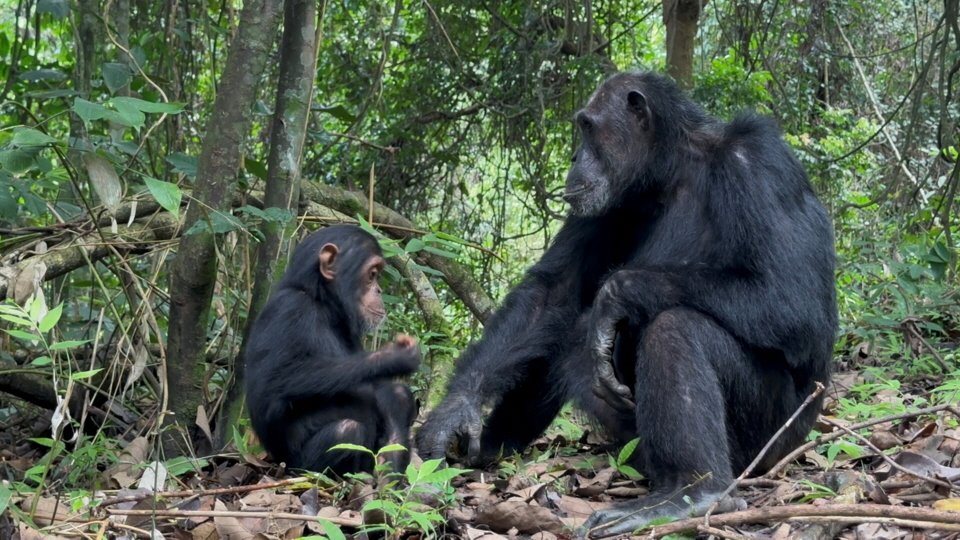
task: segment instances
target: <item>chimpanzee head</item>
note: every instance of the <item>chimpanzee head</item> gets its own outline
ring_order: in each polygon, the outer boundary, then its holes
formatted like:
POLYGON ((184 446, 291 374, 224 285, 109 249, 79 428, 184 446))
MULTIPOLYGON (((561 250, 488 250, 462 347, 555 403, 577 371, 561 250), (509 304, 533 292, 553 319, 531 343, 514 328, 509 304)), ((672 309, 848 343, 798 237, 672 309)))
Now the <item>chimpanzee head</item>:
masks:
POLYGON ((654 75, 643 73, 629 72, 616 74, 607 79, 592 95, 583 109, 576 113, 575 120, 582 134, 582 141, 572 157, 573 164, 568 172, 564 198, 571 206, 573 215, 590 216, 602 215, 618 204, 629 189, 651 189, 647 176, 657 156, 675 136, 677 124, 681 123, 685 103, 677 101, 673 96, 681 95, 672 83, 654 75))
POLYGON ((337 225, 320 230, 308 236, 298 245, 284 279, 284 285, 299 288, 327 307, 346 316, 352 329, 361 333, 375 328, 386 317, 378 279, 385 265, 381 249, 375 237, 357 226, 349 225, 337 225))

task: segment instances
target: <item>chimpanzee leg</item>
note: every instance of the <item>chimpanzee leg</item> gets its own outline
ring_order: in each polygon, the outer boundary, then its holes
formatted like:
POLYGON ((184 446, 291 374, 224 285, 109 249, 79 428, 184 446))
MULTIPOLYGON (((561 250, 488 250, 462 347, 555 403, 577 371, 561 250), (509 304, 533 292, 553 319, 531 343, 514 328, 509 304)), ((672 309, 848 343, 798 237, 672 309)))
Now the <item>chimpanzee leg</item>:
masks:
MULTIPOLYGON (((754 376, 754 358, 729 334, 708 317, 688 309, 674 309, 659 314, 642 333, 637 347, 635 396, 637 429, 641 442, 638 448, 644 471, 652 479, 653 489, 650 495, 608 510, 595 513, 585 524, 586 529, 597 528, 596 534, 627 533, 657 518, 700 515, 711 505, 732 480, 727 414, 727 406, 750 408, 753 394, 741 398, 726 391, 732 382, 754 376)), ((751 386, 752 382, 744 379, 742 385, 751 386)))
POLYGON ((410 429, 416 416, 416 402, 410 389, 406 384, 394 383, 381 383, 376 388, 375 392, 378 415, 376 450, 388 445, 397 444, 402 446, 407 450, 385 453, 379 457, 381 463, 390 462, 393 470, 399 472, 404 470, 409 460, 409 450, 410 444, 409 435, 410 429))
MULTIPOLYGON (((321 426, 297 448, 291 447, 291 451, 296 453, 299 462, 291 466, 322 473, 329 470, 340 476, 349 473, 373 470, 373 462, 369 455, 363 452, 348 450, 329 450, 335 445, 347 443, 370 448, 375 446, 375 433, 373 425, 360 420, 347 418, 326 423, 321 426)), ((298 429, 307 429, 309 422, 304 422, 298 429)))

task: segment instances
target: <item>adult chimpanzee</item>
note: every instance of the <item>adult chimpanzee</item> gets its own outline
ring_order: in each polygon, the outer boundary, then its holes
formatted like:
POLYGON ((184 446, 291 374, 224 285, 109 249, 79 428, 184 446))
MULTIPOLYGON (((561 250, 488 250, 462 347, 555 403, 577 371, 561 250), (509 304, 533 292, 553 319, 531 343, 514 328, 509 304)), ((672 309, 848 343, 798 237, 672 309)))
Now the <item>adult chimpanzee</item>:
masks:
MULTIPOLYGON (((446 397, 418 433, 418 448, 425 457, 443 456, 449 444, 458 439, 472 457, 523 448, 546 428, 566 400, 575 399, 621 439, 641 437, 636 461, 653 483, 651 495, 593 515, 585 525, 603 533, 625 533, 655 518, 704 512, 814 389, 828 378, 837 321, 832 228, 802 169, 771 120, 747 114, 727 123, 709 117, 666 78, 647 73, 620 73, 603 83, 575 118, 583 137, 569 170, 564 198, 573 210, 548 250, 511 293, 486 326, 483 338, 463 353, 446 397), (482 429, 481 406, 492 402, 495 406, 482 429)), ((809 405, 766 455, 761 467, 767 467, 805 437, 820 407, 809 405)))
MULTIPOLYGON (((325 228, 306 237, 297 247, 286 272, 257 319, 248 341, 246 383, 248 406, 255 432, 274 458, 293 467, 322 472, 329 468, 337 474, 372 470, 374 464, 366 453, 329 449, 336 444, 351 443, 375 450, 393 442, 407 446, 409 431, 415 416, 415 402, 407 385, 393 383, 392 377, 414 373, 421 359, 417 342, 404 334, 375 353, 364 352, 360 338, 381 323, 385 315, 378 279, 385 262, 375 237, 355 226, 343 225, 325 228)), ((403 452, 389 455, 395 470, 403 470, 407 456, 403 452)))

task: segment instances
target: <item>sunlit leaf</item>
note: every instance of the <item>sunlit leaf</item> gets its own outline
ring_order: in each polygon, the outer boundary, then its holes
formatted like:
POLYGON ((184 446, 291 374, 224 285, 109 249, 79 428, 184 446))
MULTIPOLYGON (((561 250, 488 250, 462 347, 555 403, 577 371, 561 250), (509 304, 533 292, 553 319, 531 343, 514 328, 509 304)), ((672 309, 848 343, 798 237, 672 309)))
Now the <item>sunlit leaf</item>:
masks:
POLYGON ((154 179, 149 177, 144 177, 145 183, 151 194, 161 206, 176 217, 179 215, 179 210, 182 199, 182 193, 179 187, 175 184, 154 179))

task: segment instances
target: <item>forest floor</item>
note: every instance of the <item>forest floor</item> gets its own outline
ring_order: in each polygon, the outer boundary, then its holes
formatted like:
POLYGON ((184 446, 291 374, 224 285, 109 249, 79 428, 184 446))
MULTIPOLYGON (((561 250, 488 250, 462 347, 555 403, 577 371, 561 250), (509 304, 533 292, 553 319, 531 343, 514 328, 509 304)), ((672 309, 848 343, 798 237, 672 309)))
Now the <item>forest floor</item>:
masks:
MULTIPOLYGON (((46 452, 36 449, 17 455, 3 449, 0 470, 6 479, 0 489, 0 539, 37 540, 127 538, 194 540, 248 540, 315 538, 378 538, 385 533, 363 533, 363 523, 382 523, 388 537, 411 539, 438 537, 496 540, 503 538, 568 539, 593 511, 647 494, 647 482, 633 479, 625 458, 587 431, 577 442, 558 436, 540 438, 524 455, 503 460, 496 468, 457 473, 416 459, 406 475, 414 490, 358 478, 336 483, 317 476, 292 478, 263 461, 264 456, 237 452, 230 457, 207 458, 199 471, 169 463, 164 468, 145 463, 151 445, 142 437, 128 444, 119 462, 94 475, 114 490, 81 493, 64 488, 70 467, 55 466, 47 476, 39 498, 7 489, 41 463, 46 452), (150 486, 178 487, 176 491, 154 490, 150 486)), ((872 373, 848 371, 835 374, 817 429, 822 435, 798 451, 797 458, 760 477, 741 479, 732 493, 739 508, 735 512, 653 526, 637 533, 641 538, 687 537, 737 539, 960 539, 960 467, 958 410, 947 404, 927 407, 930 389, 943 386, 944 380, 926 380, 894 389, 875 384, 872 373), (871 421, 848 422, 836 417, 838 405, 848 407, 853 400, 873 413, 861 415, 871 421), (921 408, 920 412, 902 413, 903 405, 921 408)))

